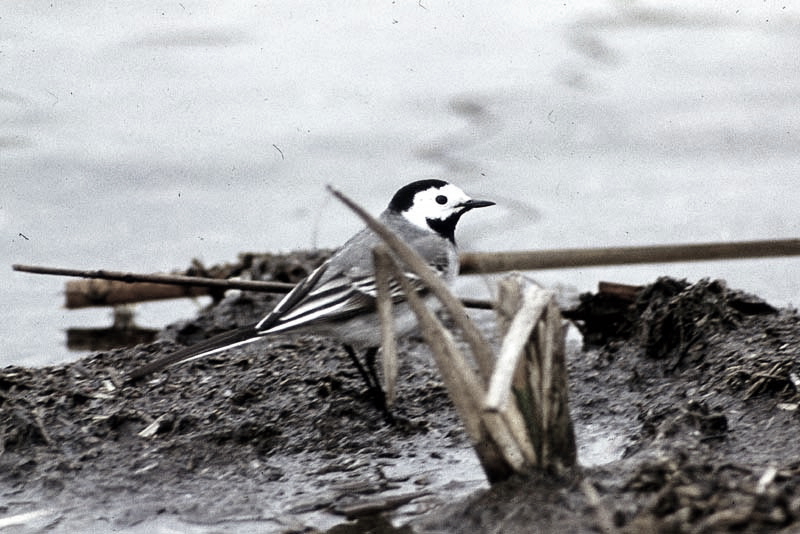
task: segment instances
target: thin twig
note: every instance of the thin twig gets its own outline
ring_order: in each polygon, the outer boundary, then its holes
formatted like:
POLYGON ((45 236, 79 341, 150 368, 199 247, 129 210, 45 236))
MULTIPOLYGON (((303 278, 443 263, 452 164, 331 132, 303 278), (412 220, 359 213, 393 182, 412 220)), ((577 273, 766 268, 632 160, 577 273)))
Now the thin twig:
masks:
POLYGON ((101 270, 84 270, 15 264, 11 267, 16 271, 38 274, 56 275, 109 280, 115 280, 130 283, 147 282, 174 285, 211 287, 225 289, 235 289, 267 292, 288 293, 295 285, 286 283, 274 282, 219 279, 166 274, 147 274, 101 270))
MULTIPOLYGON (((137 284, 146 283, 195 287, 219 288, 225 290, 236 290, 275 293, 286 293, 293 288, 294 284, 276 282, 198 277, 168 274, 148 274, 101 270, 86 270, 41 266, 14 264, 11 269, 19 272, 63 276, 108 280, 123 282, 127 284, 137 284)), ((480 309, 492 309, 493 303, 486 299, 464 298, 461 303, 466 307, 480 309)), ((188 295, 175 295, 175 297, 188 295)))
POLYGON ((469 274, 524 270, 536 270, 606 265, 700 261, 788 256, 800 255, 800 239, 780 239, 778 240, 746 241, 738 242, 666 245, 572 249, 479 253, 462 253, 461 258, 461 274, 469 274))

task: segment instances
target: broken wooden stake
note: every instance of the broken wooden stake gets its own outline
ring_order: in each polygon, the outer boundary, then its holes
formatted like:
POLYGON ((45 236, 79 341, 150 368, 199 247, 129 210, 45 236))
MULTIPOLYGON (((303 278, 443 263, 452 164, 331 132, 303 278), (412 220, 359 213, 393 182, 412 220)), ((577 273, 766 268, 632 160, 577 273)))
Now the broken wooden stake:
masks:
MULTIPOLYGON (((549 302, 554 297, 552 292, 541 290, 537 291, 531 288, 526 288, 522 304, 507 327, 490 383, 484 406, 489 411, 499 411, 506 403, 510 393, 513 378, 520 364, 526 346, 536 324, 549 302)), ((503 309, 503 301, 498 304, 500 313, 503 309)))
MULTIPOLYGON (((522 355, 513 376, 511 390, 523 416, 538 457, 538 468, 558 472, 575 464, 577 460, 577 452, 573 427, 568 404, 568 389, 563 320, 553 294, 528 282, 520 275, 512 275, 499 282, 498 313, 501 330, 504 334, 503 347, 510 351, 519 348, 522 355), (532 320, 536 323, 532 326, 528 323, 532 320)), ((493 409, 497 406, 496 399, 487 396, 486 405, 493 409)))

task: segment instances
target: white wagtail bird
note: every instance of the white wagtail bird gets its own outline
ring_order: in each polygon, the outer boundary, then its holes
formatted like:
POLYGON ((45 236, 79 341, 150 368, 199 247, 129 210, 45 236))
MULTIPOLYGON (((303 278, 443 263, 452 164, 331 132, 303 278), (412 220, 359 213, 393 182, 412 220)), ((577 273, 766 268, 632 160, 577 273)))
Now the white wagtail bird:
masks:
MULTIPOLYGON (((375 357, 381 342, 380 326, 376 308, 376 289, 372 251, 382 240, 370 230, 365 227, 352 237, 326 261, 301 281, 262 319, 255 324, 224 333, 183 349, 132 371, 127 378, 133 380, 171 365, 200 358, 276 334, 289 333, 312 333, 338 338, 379 403, 383 397, 375 368, 375 357), (364 350, 366 370, 358 358, 356 350, 364 350)), ((414 182, 403 187, 396 192, 387 208, 379 217, 380 221, 419 253, 448 282, 458 273, 459 263, 454 234, 457 223, 463 214, 474 208, 490 206, 495 202, 472 199, 456 186, 441 180, 429 179, 414 182)), ((415 317, 399 289, 393 291, 395 333, 401 335, 408 333, 416 324, 415 317)))

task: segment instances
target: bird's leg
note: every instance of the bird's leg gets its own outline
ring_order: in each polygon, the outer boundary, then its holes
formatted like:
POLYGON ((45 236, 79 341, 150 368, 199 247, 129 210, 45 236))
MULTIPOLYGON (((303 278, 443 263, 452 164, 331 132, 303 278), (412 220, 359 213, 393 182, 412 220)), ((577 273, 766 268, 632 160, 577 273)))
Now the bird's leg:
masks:
POLYGON ((366 371, 370 376, 373 386, 372 391, 373 399, 377 408, 381 410, 386 416, 388 421, 392 422, 393 418, 387 406, 385 393, 382 388, 377 372, 376 361, 376 357, 379 347, 370 347, 365 352, 364 357, 366 365, 366 371))
POLYGON ((382 389, 378 378, 376 366, 376 356, 378 349, 377 347, 371 347, 365 351, 365 356, 366 368, 362 364, 352 346, 344 343, 344 348, 353 363, 357 369, 368 388, 377 408, 389 415, 386 403, 385 394, 382 389))
POLYGON ((378 351, 378 347, 370 347, 365 351, 364 356, 366 366, 366 370, 370 377, 372 383, 376 389, 383 393, 379 378, 377 373, 376 362, 376 356, 378 351))
POLYGON ((370 374, 366 370, 359 359, 353 347, 348 344, 342 344, 345 350, 367 386, 372 392, 375 386, 372 381, 370 374))

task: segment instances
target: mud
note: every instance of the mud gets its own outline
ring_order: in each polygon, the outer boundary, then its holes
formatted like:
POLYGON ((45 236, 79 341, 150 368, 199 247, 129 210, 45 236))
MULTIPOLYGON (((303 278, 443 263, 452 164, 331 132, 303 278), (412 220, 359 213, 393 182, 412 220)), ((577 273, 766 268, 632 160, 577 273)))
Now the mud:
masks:
MULTIPOLYGON (((489 488, 456 417, 425 345, 413 336, 401 344, 399 396, 392 425, 373 406, 356 371, 336 343, 315 337, 275 338, 161 372, 138 384, 124 384, 124 372, 179 347, 256 319, 273 303, 274 297, 252 293, 230 295, 194 319, 167 327, 153 344, 98 353, 66 365, 36 369, 8 367, 0 371, 0 524, 16 532, 151 531, 210 532, 531 532, 800 532, 800 447, 796 444, 800 420, 800 320, 795 310, 777 310, 718 281, 685 282, 662 278, 644 290, 635 302, 606 303, 600 295, 583 296, 580 326, 591 345, 569 344, 571 406, 583 464, 599 462, 556 477, 533 473, 489 488)), ((263 279, 296 280, 324 258, 319 254, 283 256, 243 256, 241 274, 263 279)), ((491 313, 477 312, 478 321, 491 333, 491 313)))

